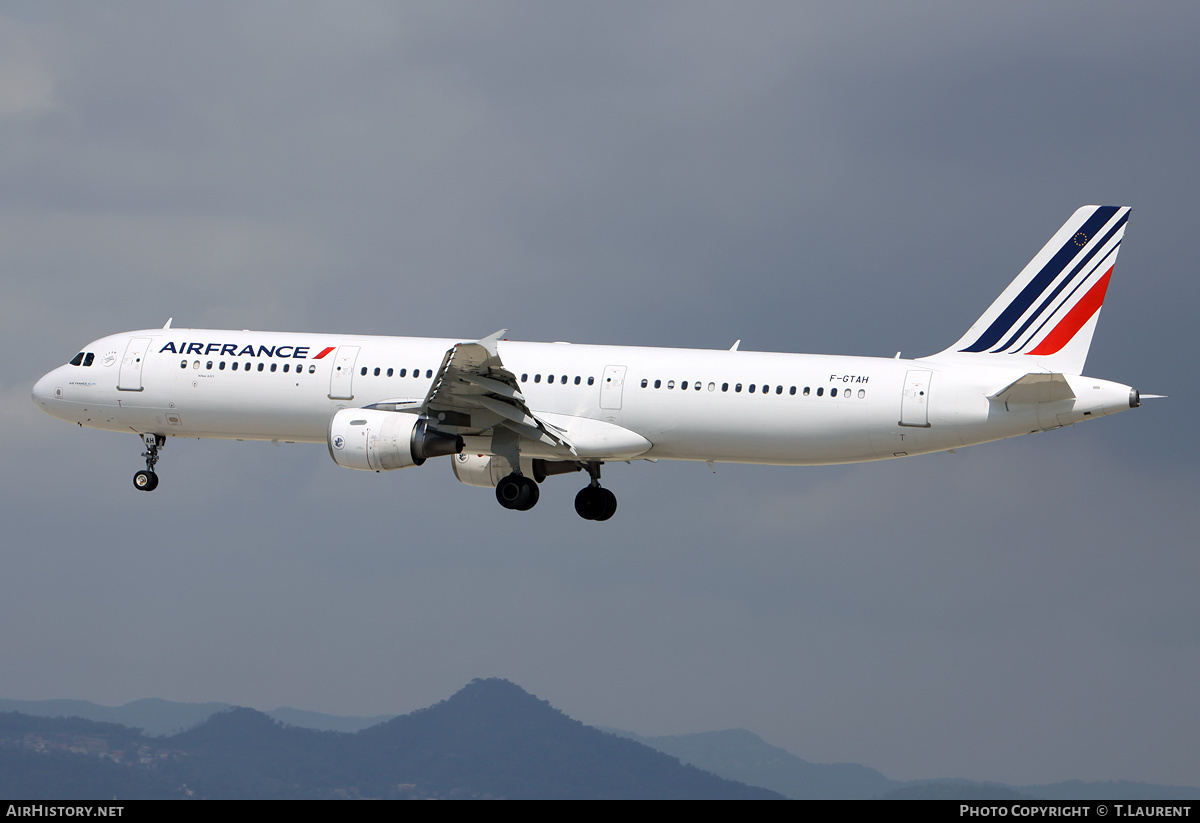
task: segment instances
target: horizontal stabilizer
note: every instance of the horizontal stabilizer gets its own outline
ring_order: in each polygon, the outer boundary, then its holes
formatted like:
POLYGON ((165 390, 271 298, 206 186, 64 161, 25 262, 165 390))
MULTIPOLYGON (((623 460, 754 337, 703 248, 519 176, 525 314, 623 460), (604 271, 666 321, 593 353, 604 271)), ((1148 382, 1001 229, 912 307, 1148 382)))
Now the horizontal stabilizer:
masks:
POLYGON ((1002 390, 991 396, 991 398, 1008 404, 1037 404, 1073 399, 1077 397, 1062 373, 1031 373, 1025 375, 1002 390))

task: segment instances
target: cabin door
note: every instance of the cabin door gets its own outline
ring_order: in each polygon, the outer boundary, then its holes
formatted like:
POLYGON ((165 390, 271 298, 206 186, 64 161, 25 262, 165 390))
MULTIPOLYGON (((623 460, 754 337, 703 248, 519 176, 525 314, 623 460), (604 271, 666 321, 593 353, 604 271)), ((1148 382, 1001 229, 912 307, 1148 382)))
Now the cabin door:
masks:
POLYGON ((605 367, 602 379, 600 401, 600 408, 605 409, 620 410, 622 405, 623 384, 627 367, 610 365, 605 367))
POLYGON ((353 398, 352 382, 355 364, 360 348, 356 346, 340 346, 334 355, 329 395, 330 399, 341 399, 348 400, 353 398))
POLYGON ((909 370, 906 375, 902 398, 901 415, 899 425, 915 427, 930 427, 928 416, 929 390, 932 371, 926 370, 909 370))

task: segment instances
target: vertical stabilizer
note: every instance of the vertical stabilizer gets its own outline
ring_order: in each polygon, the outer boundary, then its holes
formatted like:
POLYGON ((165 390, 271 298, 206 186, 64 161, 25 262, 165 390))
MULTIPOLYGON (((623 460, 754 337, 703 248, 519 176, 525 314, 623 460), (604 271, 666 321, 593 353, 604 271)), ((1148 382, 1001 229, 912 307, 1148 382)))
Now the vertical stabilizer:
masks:
POLYGON ((936 357, 975 355, 1003 357, 1004 364, 1017 365, 1019 357, 1022 367, 1072 374, 1081 374, 1130 212, 1129 207, 1086 206, 1077 210, 959 341, 936 357))

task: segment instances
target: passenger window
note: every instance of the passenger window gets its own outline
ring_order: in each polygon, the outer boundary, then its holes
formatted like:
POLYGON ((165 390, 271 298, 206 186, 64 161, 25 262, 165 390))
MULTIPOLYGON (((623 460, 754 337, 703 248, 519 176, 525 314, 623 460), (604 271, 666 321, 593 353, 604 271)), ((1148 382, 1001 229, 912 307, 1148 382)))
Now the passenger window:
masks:
POLYGON ((183 360, 182 362, 181 360, 181 369, 186 369, 187 365, 187 361, 183 360))
POLYGON ((535 374, 534 381, 536 383, 540 383, 541 379, 541 375, 539 374, 535 374))
POLYGON ((782 385, 780 385, 776 387, 776 394, 778 395, 782 394, 783 389, 782 385))
POLYGON ((823 396, 824 392, 824 391, 823 387, 818 387, 816 394, 819 397, 823 396))
POLYGON ((283 369, 284 373, 288 373, 290 366, 291 365, 286 363, 283 365, 283 369))
MULTIPOLYGON (((574 384, 576 385, 580 385, 581 381, 580 375, 579 377, 578 375, 574 377, 574 384)), ((644 382, 643 385, 644 387, 644 382)))
POLYGON ((524 372, 521 376, 521 381, 522 383, 527 382, 528 378, 528 374, 524 372))
POLYGON ((647 388, 648 386, 648 380, 644 378, 641 382, 641 387, 643 388, 647 388))
POLYGON ((270 372, 275 372, 277 368, 277 364, 275 363, 271 363, 270 368, 270 372))
POLYGON ((236 371, 238 370, 239 364, 235 361, 233 361, 231 365, 231 370, 236 371))
POLYGON ((316 366, 314 365, 310 365, 308 370, 310 374, 314 374, 316 370, 316 366))
POLYGON ((360 371, 360 375, 362 376, 366 376, 368 372, 368 368, 366 367, 362 367, 360 371))
POLYGON ((211 371, 213 368, 213 361, 207 361, 205 369, 211 371))
POLYGON ((393 374, 393 368, 388 368, 387 371, 387 376, 392 378, 393 374))
POLYGON ((738 383, 735 386, 735 393, 740 393, 742 390, 742 384, 738 383))
POLYGON ((793 396, 796 394, 797 390, 796 386, 791 386, 789 390, 789 394, 793 396))
POLYGON ((836 397, 838 392, 837 388, 832 388, 830 394, 831 397, 836 397))
POLYGON ((258 371, 261 372, 265 369, 265 364, 261 362, 259 362, 257 368, 258 371))
POLYGON ((200 367, 200 362, 201 361, 197 360, 193 362, 193 369, 197 371, 200 367))
POLYGON ((555 381, 555 376, 551 374, 552 375, 548 375, 547 380, 548 384, 553 384, 555 381))
POLYGON ((381 371, 380 367, 375 367, 373 372, 373 376, 380 376, 381 371))
POLYGON ((723 383, 721 388, 722 392, 727 392, 730 385, 726 382, 727 383, 723 383))
POLYGON ((562 375, 560 379, 560 383, 564 385, 568 383, 568 379, 567 375, 562 375))
POLYGON ((810 394, 810 387, 805 387, 803 391, 803 395, 805 396, 809 396, 810 394))
POLYGON ((748 389, 749 393, 755 393, 756 389, 756 384, 749 384, 748 389))
POLYGON ((218 367, 219 370, 225 370, 226 366, 226 365, 225 361, 220 361, 218 367))
POLYGON ((594 384, 594 378, 593 376, 589 376, 587 380, 587 384, 590 386, 594 384))
POLYGON ((864 389, 860 389, 857 394, 859 399, 861 399, 865 397, 865 391, 864 389))
POLYGON ((660 379, 656 379, 654 383, 654 388, 658 389, 661 388, 661 381, 660 379))
POLYGON ((674 389, 675 384, 675 380, 669 380, 667 384, 667 387, 669 390, 674 389))
POLYGON ((426 378, 432 378, 432 370, 427 369, 426 372, 426 378))

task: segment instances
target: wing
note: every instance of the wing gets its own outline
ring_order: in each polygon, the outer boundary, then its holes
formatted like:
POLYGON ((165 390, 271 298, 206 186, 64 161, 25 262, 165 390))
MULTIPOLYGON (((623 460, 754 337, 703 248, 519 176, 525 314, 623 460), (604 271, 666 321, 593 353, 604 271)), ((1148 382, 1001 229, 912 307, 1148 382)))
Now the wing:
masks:
POLYGON ((447 352, 422 406, 423 413, 441 430, 453 428, 460 434, 481 434, 498 426, 524 437, 563 451, 564 458, 578 454, 564 431, 536 415, 527 406, 515 376, 505 368, 498 353, 497 343, 506 331, 502 329, 478 341, 458 343, 447 352))

